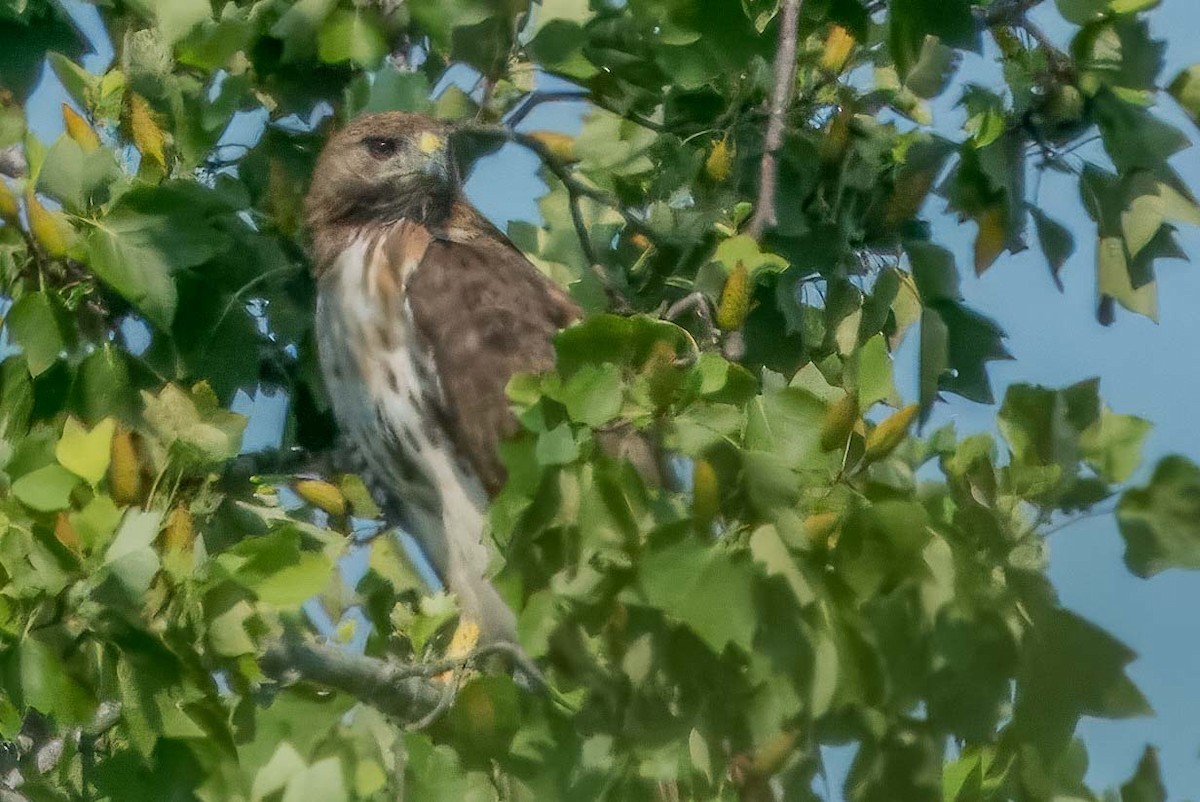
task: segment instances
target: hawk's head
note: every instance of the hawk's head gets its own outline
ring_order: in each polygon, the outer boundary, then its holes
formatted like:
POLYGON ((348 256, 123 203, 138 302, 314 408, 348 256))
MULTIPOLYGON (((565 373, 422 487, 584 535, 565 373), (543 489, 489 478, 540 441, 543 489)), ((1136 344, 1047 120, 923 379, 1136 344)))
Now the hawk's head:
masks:
POLYGON ((314 229, 333 223, 387 222, 404 217, 424 222, 444 214, 457 195, 457 173, 448 148, 449 127, 423 115, 399 112, 387 112, 358 118, 332 136, 319 157, 306 203, 308 222, 314 229))

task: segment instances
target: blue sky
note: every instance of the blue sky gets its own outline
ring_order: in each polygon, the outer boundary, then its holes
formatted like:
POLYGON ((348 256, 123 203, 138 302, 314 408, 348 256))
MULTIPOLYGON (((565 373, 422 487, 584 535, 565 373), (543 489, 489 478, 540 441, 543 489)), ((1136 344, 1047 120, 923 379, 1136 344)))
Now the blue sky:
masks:
MULTIPOLYGON (((999 398, 1011 381, 1061 386, 1099 375, 1103 394, 1115 411, 1143 416, 1155 424, 1140 482, 1158 458, 1175 452, 1200 460, 1200 426, 1191 406, 1200 395, 1200 372, 1194 349, 1200 346, 1200 268, 1184 263, 1166 263, 1159 271, 1160 325, 1125 313, 1107 330, 1095 323, 1094 225, 1083 211, 1073 180, 1048 173, 1041 186, 1039 205, 1074 231, 1080 248, 1063 270, 1066 293, 1057 293, 1037 247, 1014 257, 1004 257, 982 278, 964 275, 963 290, 971 304, 998 320, 1008 332, 1013 362, 993 363, 991 375, 999 398)), ((1097 787, 1113 786, 1128 778, 1146 742, 1159 746, 1171 799, 1200 798, 1200 614, 1200 574, 1171 571, 1143 581, 1125 571, 1122 544, 1111 516, 1080 521, 1050 537, 1051 575, 1064 603, 1108 629, 1140 653, 1130 672, 1158 713, 1154 718, 1115 722, 1085 720, 1081 728, 1091 753, 1090 781, 1097 787)), ((502 228, 512 219, 537 219, 536 199, 543 191, 533 155, 509 146, 479 165, 466 187, 474 202, 502 228)), ((1150 17, 1155 34, 1168 42, 1166 76, 1200 60, 1200 4, 1195 0, 1166 0, 1150 17)), ((30 118, 39 136, 49 143, 61 132, 61 90, 50 75, 30 103, 30 118)), ((961 434, 994 429, 995 409, 953 398, 936 412, 934 425, 953 420, 961 434)), ((272 441, 280 422, 280 398, 241 399, 239 410, 255 412, 249 445, 272 441)), ((933 214, 936 238, 954 249, 961 265, 970 265, 975 226, 958 224, 944 215, 933 214)), ((581 104, 539 106, 522 127, 577 131, 581 104)), ((906 399, 916 397, 915 350, 910 342, 897 353, 897 383, 906 399)), ((1035 14, 1053 40, 1065 46, 1071 31, 1048 3, 1035 14)), ((994 65, 986 58, 967 57, 962 78, 995 85, 994 65)), ((1200 149, 1177 155, 1174 164, 1191 186, 1200 188, 1200 149)), ((940 125, 957 124, 953 90, 934 106, 940 125)), ((1181 230, 1180 245, 1195 259, 1200 259, 1200 231, 1181 230)), ((96 54, 84 60, 89 69, 103 68, 112 53, 103 41, 96 54)), ((846 755, 831 756, 831 786, 838 789, 846 755)), ((1196 140, 1197 129, 1172 107, 1166 115, 1196 140)), ((79 11, 85 19, 94 19, 94 8, 79 11)), ((934 201, 930 211, 941 211, 941 201, 934 201)))

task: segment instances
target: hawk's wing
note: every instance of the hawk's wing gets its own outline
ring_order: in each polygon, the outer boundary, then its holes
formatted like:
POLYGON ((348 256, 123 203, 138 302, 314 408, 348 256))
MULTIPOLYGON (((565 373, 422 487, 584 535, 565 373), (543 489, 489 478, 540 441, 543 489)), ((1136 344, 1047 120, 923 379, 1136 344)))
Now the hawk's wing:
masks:
POLYGON ((459 222, 429 243, 419 264, 406 281, 406 297, 419 348, 433 376, 424 385, 430 389, 428 401, 438 411, 460 454, 468 460, 490 495, 498 491, 506 478, 497 450, 500 441, 516 432, 517 423, 510 412, 505 388, 513 373, 548 370, 554 366, 553 340, 558 331, 580 316, 578 307, 563 290, 544 277, 500 232, 467 207, 461 211, 459 222))

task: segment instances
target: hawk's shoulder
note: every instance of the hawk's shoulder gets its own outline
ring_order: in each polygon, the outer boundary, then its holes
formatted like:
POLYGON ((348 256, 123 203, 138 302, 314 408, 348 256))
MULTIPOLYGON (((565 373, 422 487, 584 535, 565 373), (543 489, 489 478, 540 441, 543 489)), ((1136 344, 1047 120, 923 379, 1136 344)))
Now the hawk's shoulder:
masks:
MULTIPOLYGON (((458 203, 447 220, 427 240, 419 238, 422 256, 405 280, 405 298, 415 337, 414 347, 422 349, 435 379, 436 396, 433 400, 445 426, 490 493, 500 489, 505 475, 497 452, 499 441, 517 430, 504 389, 514 373, 547 370, 554 365, 553 340, 558 331, 580 316, 579 309, 566 292, 537 270, 511 242, 465 202, 458 203)), ((391 249, 405 249, 408 263, 418 239, 409 233, 395 240, 391 249)))

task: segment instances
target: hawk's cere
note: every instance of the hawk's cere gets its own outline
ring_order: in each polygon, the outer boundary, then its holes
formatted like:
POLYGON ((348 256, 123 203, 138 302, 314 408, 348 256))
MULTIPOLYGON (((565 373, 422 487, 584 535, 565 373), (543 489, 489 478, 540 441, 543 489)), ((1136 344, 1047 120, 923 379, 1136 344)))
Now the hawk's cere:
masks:
POLYGON ((419 539, 447 586, 457 594, 463 615, 479 623, 486 639, 513 636, 513 615, 483 575, 490 557, 481 539, 486 501, 505 480, 496 446, 516 429, 504 389, 515 372, 546 370, 553 365, 552 337, 580 314, 568 295, 546 278, 463 198, 448 147, 448 129, 437 121, 418 115, 395 112, 361 117, 333 136, 320 155, 307 201, 307 219, 314 236, 314 260, 318 291, 316 328, 323 372, 339 425, 364 463, 364 474, 386 501, 389 515, 419 539))

